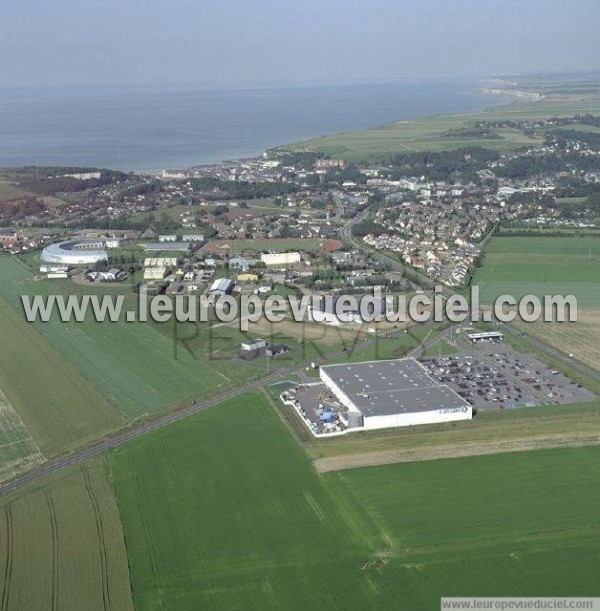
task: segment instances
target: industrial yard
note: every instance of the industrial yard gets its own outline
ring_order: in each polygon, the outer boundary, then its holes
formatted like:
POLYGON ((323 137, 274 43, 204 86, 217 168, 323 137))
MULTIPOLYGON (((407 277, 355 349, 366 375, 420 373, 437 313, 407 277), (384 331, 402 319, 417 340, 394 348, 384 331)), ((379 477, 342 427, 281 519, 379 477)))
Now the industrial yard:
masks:
POLYGON ((452 341, 456 353, 446 356, 397 359, 328 365, 320 367, 321 382, 298 384, 280 393, 283 403, 294 408, 314 437, 342 435, 353 431, 382 429, 471 419, 479 411, 504 410, 552 405, 586 403, 597 398, 593 393, 530 355, 517 352, 514 348, 498 339, 501 333, 493 337, 466 342, 466 336, 452 341))

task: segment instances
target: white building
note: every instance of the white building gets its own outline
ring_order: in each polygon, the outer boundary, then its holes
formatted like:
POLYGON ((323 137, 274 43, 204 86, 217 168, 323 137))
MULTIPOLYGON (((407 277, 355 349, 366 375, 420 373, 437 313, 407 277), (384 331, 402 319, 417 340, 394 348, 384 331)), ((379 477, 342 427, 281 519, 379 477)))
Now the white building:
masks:
POLYGON ((387 299, 376 297, 369 295, 354 295, 357 302, 357 308, 352 307, 341 298, 337 296, 327 296, 323 296, 315 307, 309 306, 309 317, 313 322, 337 326, 345 324, 364 324, 367 322, 372 322, 385 314, 387 306, 387 299), (370 304, 365 318, 361 315, 359 303, 363 297, 370 300, 370 304))
POLYGON ((90 180, 99 179, 101 176, 101 172, 88 172, 84 173, 79 173, 65 174, 64 177, 74 178, 78 180, 90 180))
POLYGON ((146 257, 144 261, 144 267, 175 267, 177 264, 177 259, 170 257, 146 257))
POLYGON ((331 365, 320 367, 320 376, 322 380, 336 397, 348 410, 347 418, 350 428, 376 429, 464 420, 472 419, 472 407, 452 389, 432 378, 427 370, 417 361, 411 358, 402 359, 331 365))
POLYGON ((114 268, 104 272, 100 272, 100 276, 103 280, 108 282, 117 280, 122 271, 120 268, 114 268))
POLYGON ((234 285, 232 281, 228 279, 224 278, 215 279, 210 287, 207 292, 208 295, 222 296, 231 294, 234 285))
POLYGON ((163 280, 169 273, 169 269, 166 267, 148 267, 144 269, 143 280, 163 280))
POLYGON ((105 242, 105 247, 108 249, 116 249, 121 247, 121 246, 127 241, 119 238, 107 238, 105 242))
POLYGON ((44 274, 53 273, 68 273, 69 269, 68 266, 60 265, 41 265, 39 269, 40 269, 40 273, 46 273, 44 274))
POLYGON ((107 253, 103 250, 98 249, 99 242, 77 241, 66 241, 64 242, 52 244, 43 249, 40 259, 45 263, 52 263, 68 265, 91 265, 100 262, 107 262, 108 258, 107 253))
POLYGON ((241 343, 242 350, 247 351, 252 351, 267 347, 266 346, 266 340, 257 338, 258 339, 253 339, 247 340, 241 343))
POLYGON ((503 332, 479 332, 477 333, 469 333, 468 338, 474 343, 485 341, 503 341, 503 332))
POLYGON ((300 253, 296 252, 289 252, 287 253, 270 253, 261 255, 261 260, 265 265, 270 266, 280 266, 291 265, 295 264, 300 263, 301 259, 300 253))

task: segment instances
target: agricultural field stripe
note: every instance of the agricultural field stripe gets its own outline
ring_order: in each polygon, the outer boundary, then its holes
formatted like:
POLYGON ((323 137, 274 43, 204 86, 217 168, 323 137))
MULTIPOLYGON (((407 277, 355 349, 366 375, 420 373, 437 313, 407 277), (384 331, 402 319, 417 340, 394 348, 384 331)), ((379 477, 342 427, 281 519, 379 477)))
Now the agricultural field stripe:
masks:
POLYGON ((227 399, 233 398, 259 388, 265 384, 274 381, 280 377, 280 372, 274 372, 269 376, 250 383, 240 388, 230 390, 205 401, 194 404, 179 411, 171 413, 128 430, 113 437, 106 439, 58 460, 50 462, 38 469, 15 479, 0 486, 0 495, 17 489, 29 483, 73 465, 79 464, 93 457, 120 446, 134 439, 144 436, 149 433, 179 421, 222 402, 227 399))
POLYGON ((8 504, 5 509, 6 535, 6 542, 5 546, 6 550, 6 558, 4 574, 4 585, 1 602, 1 611, 7 611, 10 597, 10 590, 12 578, 13 562, 13 546, 14 548, 13 535, 12 504, 8 504))
POLYGON ((59 538, 58 527, 54 502, 50 491, 46 489, 46 497, 50 519, 52 542, 51 540, 52 558, 52 611, 60 611, 59 602, 59 538))
POLYGON ((88 469, 84 465, 83 471, 85 486, 87 494, 93 509, 96 529, 98 537, 100 563, 101 567, 101 574, 102 596, 104 609, 107 610, 111 608, 110 595, 110 590, 108 578, 108 562, 104 528, 102 518, 102 514, 95 494, 92 485, 88 469))
POLYGON ((564 448, 573 448, 600 445, 600 433, 593 435, 587 434, 570 434, 548 437, 533 437, 491 441, 487 443, 467 444, 463 442, 457 444, 395 450, 378 451, 334 456, 316 459, 312 462, 319 473, 389 464, 418 462, 463 457, 564 448))

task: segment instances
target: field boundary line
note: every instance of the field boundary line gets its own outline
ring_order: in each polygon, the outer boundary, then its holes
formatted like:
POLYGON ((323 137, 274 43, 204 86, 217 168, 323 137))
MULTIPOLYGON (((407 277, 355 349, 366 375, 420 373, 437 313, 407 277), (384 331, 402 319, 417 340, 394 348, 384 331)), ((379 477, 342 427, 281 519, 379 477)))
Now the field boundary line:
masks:
POLYGON ((538 437, 517 438, 510 440, 498 440, 468 444, 461 443, 420 448, 375 451, 351 454, 342 454, 335 456, 314 459, 313 464, 319 473, 357 468, 390 464, 405 463, 506 453, 592 446, 600 445, 600 435, 578 434, 567 434, 553 437, 538 437))
POLYGON ((158 563, 156 557, 156 551, 152 539, 147 516, 141 498, 138 481, 130 452, 128 454, 128 461, 130 468, 130 473, 135 499, 135 503, 138 509, 148 552, 152 573, 155 590, 158 594, 158 599, 160 607, 163 611, 166 609, 163 595, 164 589, 159 576, 158 563))
POLYGON ((102 516, 98 502, 92 486, 88 470, 85 464, 82 468, 85 486, 89 498, 93 509, 96 528, 98 536, 101 569, 102 589, 103 606, 105 610, 109 610, 111 606, 110 597, 110 591, 108 575, 108 561, 102 516))
POLYGON ((12 576, 13 552, 13 539, 12 516, 12 504, 10 504, 5 508, 6 528, 7 535, 6 544, 6 561, 4 575, 4 585, 1 602, 1 607, 2 611, 7 611, 10 595, 10 588, 12 576))
POLYGON ((54 503, 50 491, 46 489, 46 498, 50 517, 52 540, 51 539, 52 553, 52 611, 59 611, 59 576, 58 527, 54 503))

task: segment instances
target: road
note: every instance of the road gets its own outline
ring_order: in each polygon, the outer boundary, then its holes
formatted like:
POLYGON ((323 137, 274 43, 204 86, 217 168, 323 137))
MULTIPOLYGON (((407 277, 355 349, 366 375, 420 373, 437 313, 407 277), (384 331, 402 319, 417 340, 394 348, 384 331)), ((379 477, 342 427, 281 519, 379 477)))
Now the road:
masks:
POLYGON ((593 369, 580 362, 527 333, 512 326, 510 326, 510 332, 523 340, 547 356, 560 362, 567 367, 574 370, 583 375, 596 381, 600 382, 600 372, 593 369))
MULTIPOLYGON (((171 412, 152 420, 135 425, 131 428, 67 455, 53 459, 39 468, 24 474, 15 479, 0 485, 0 496, 51 474, 86 461, 103 453, 117 448, 127 443, 179 421, 183 420, 222 402, 252 391, 272 382, 287 376, 300 374, 310 365, 310 361, 303 361, 294 367, 288 369, 282 368, 276 369, 266 376, 237 388, 224 392, 204 401, 198 402, 175 412, 171 412)), ((347 356, 347 352, 342 349, 337 349, 324 355, 325 361, 338 357, 347 356)), ((358 345, 363 348, 379 340, 376 335, 374 338, 362 342, 358 345)), ((403 333, 402 329, 391 335, 403 333)))
MULTIPOLYGON (((54 459, 42 466, 0 486, 0 495, 16 490, 27 484, 38 480, 48 475, 78 464, 174 423, 185 419, 229 399, 233 398, 257 389, 284 376, 300 374, 309 364, 307 360, 290 369, 277 369, 265 377, 238 388, 221 393, 205 401, 198 402, 178 411, 169 413, 152 420, 137 425, 113 436, 104 439, 71 454, 54 459)), ((541 352, 586 376, 600 382, 600 373, 588 367, 520 330, 511 327, 509 331, 518 336, 541 352)), ((352 237, 352 227, 367 216, 368 209, 343 226, 339 233, 343 240, 360 250, 365 250, 363 245, 352 237)), ((366 251, 393 264, 393 269, 402 269, 402 264, 383 255, 366 251)), ((324 356, 328 360, 346 353, 342 350, 336 350, 324 356)), ((436 336, 435 341, 451 336, 451 327, 436 336)), ((378 340, 376 337, 360 344, 362 348, 378 340)), ((424 350, 431 344, 431 340, 426 340, 419 348, 424 350)), ((405 332, 401 330, 390 335, 394 335, 405 332)))
POLYGON ((365 245, 355 238, 352 234, 353 227, 358 223, 366 219, 371 209, 367 208, 357 216, 348 221, 340 230, 340 239, 344 242, 357 250, 361 251, 367 255, 376 259, 393 270, 398 271, 402 271, 404 268, 402 264, 391 257, 379 252, 373 252, 365 247, 365 245))
MULTIPOLYGON (((120 447, 124 444, 194 415, 224 401, 241 395, 261 387, 285 374, 290 375, 299 373, 309 364, 304 362, 291 370, 275 370, 268 376, 235 389, 219 394, 208 400, 195 403, 181 410, 169 413, 156 419, 140 424, 114 436, 104 439, 71 454, 50 461, 38 469, 29 472, 15 479, 0 485, 0 495, 16 490, 25 485, 66 468, 83 462, 110 450, 120 447)), ((352 225, 364 218, 368 211, 353 219, 341 231, 347 230, 352 241, 351 230, 352 225)), ((333 352, 328 358, 336 356, 333 352)))
MULTIPOLYGON (((147 434, 189 417, 221 402, 230 399, 259 388, 283 375, 281 370, 277 370, 268 376, 239 388, 224 392, 208 400, 192 404, 188 407, 136 426, 123 432, 68 455, 51 461, 38 469, 25 474, 0 486, 0 495, 18 489, 24 485, 71 466, 78 464, 147 434)), ((287 373, 297 372, 298 368, 287 373)))
MULTIPOLYGON (((535 337, 511 325, 510 327, 504 326, 507 330, 522 339, 543 354, 555 360, 585 376, 600 383, 600 373, 558 350, 552 347, 535 337)), ((370 209, 367 209, 344 225, 340 231, 341 239, 353 247, 389 265, 395 270, 400 271, 404 269, 401 263, 382 253, 374 253, 366 247, 351 234, 353 226, 367 217, 370 209)), ((455 293, 448 287, 439 282, 442 289, 442 295, 445 300, 455 293)), ((449 334, 449 330, 436 337, 436 341, 449 334)), ((480 309, 478 320, 483 320, 483 311, 480 309)), ((423 345, 422 350, 426 349, 429 345, 423 345)), ((492 322, 498 322, 492 317, 492 322)))

